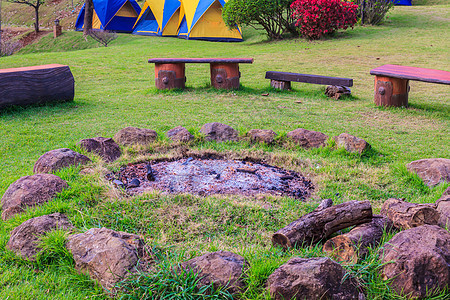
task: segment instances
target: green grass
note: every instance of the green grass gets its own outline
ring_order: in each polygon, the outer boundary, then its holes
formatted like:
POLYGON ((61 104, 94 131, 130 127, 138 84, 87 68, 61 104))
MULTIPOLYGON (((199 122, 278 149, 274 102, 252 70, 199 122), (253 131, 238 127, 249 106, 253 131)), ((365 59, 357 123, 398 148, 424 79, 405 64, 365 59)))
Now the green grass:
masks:
MULTIPOLYGON (((6 109, 0 113, 0 196, 18 178, 31 174, 35 162, 45 151, 65 147, 80 151, 76 144, 80 139, 98 136, 112 137, 121 127, 132 126, 155 129, 161 139, 146 149, 125 149, 125 156, 110 165, 91 155, 93 175, 79 175, 80 168, 70 168, 56 173, 71 186, 50 203, 33 208, 7 221, 0 221, 0 299, 107 299, 107 295, 85 275, 77 273, 69 256, 64 251, 64 233, 57 232, 46 237, 42 243, 46 251, 36 264, 22 260, 5 248, 11 230, 29 218, 55 212, 66 213, 78 231, 104 226, 141 235, 151 246, 173 255, 160 261, 161 282, 154 275, 147 275, 148 284, 161 284, 170 278, 166 267, 209 251, 228 250, 244 256, 251 265, 245 276, 248 288, 242 295, 242 299, 269 299, 264 283, 273 270, 294 256, 311 257, 324 255, 320 246, 300 248, 285 252, 271 246, 270 237, 273 232, 316 207, 319 199, 329 197, 337 203, 352 200, 370 200, 376 213, 386 198, 397 197, 413 202, 433 202, 441 196, 448 183, 430 189, 415 175, 406 170, 405 164, 417 159, 437 157, 450 158, 450 99, 447 85, 410 82, 409 108, 380 108, 373 105, 373 77, 369 73, 370 69, 389 63, 448 70, 450 5, 395 7, 384 25, 357 27, 324 40, 312 42, 294 39, 275 42, 266 40, 260 32, 244 28, 245 42, 233 44, 214 43, 166 38, 121 35, 106 48, 83 39, 81 33, 66 32, 57 40, 48 35, 38 44, 28 46, 18 54, 0 59, 0 68, 57 63, 69 65, 75 77, 75 102, 6 109), (183 150, 169 145, 164 132, 178 125, 187 127, 197 138, 190 146, 195 151, 217 151, 229 157, 251 157, 300 172, 312 179, 316 187, 313 199, 305 203, 283 197, 249 199, 236 196, 203 198, 187 195, 172 196, 155 193, 129 198, 118 192, 103 180, 103 174, 130 162, 179 155, 183 150), (154 66, 146 62, 150 57, 254 57, 253 65, 240 64, 242 89, 235 91, 215 91, 209 85, 209 66, 201 64, 186 65, 187 89, 183 91, 157 91, 154 86, 154 66), (293 91, 273 91, 264 76, 267 70, 296 72, 354 78, 353 96, 334 101, 324 96, 322 86, 293 83, 293 91), (365 139, 373 149, 364 155, 349 154, 342 150, 322 149, 302 150, 286 140, 286 133, 299 127, 323 132, 330 136, 346 132, 365 139), (203 141, 197 130, 207 122, 221 122, 238 129, 241 135, 253 128, 272 129, 280 135, 275 146, 255 145, 244 142, 219 144, 203 141)), ((370 256, 356 265, 346 267, 350 273, 358 275, 367 289, 368 299, 392 299, 396 297, 377 273, 380 266, 375 249, 370 256)), ((445 290, 435 299, 446 299, 445 290)), ((136 281, 129 286, 140 289, 136 281)), ((125 293, 116 296, 126 299, 125 293)))

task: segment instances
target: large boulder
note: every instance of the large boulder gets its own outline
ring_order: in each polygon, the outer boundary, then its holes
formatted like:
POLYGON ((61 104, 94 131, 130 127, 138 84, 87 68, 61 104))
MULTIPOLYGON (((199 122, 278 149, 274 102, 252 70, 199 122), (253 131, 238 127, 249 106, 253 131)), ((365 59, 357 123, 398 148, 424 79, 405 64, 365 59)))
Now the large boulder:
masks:
POLYGON ((83 155, 72 150, 67 148, 62 148, 49 151, 43 154, 36 162, 33 169, 33 173, 52 173, 60 169, 74 165, 85 164, 91 161, 87 156, 83 155))
POLYGON ((88 272, 90 276, 98 281, 105 290, 112 290, 117 282, 138 270, 138 268, 145 268, 144 259, 138 263, 139 259, 146 256, 144 243, 137 235, 124 232, 120 232, 105 228, 93 228, 83 233, 77 234, 69 236, 66 245, 73 255, 76 269, 83 272, 88 272))
POLYGON ((382 272, 383 279, 388 279, 391 287, 399 294, 411 298, 420 298, 431 295, 450 284, 450 232, 435 225, 424 225, 403 231, 397 234, 383 246, 381 253, 381 261, 383 265, 382 272))
POLYGON ((149 144, 153 142, 157 139, 157 132, 153 130, 149 129, 133 127, 127 127, 118 131, 114 136, 114 140, 119 144, 124 146, 143 145, 149 144))
POLYGON ((299 128, 287 133, 287 137, 293 140, 294 142, 295 143, 304 148, 317 148, 325 146, 326 141, 329 137, 326 135, 320 132, 307 130, 302 128, 299 128))
POLYGON ((111 162, 117 159, 121 156, 121 152, 120 148, 112 138, 96 137, 94 138, 84 139, 79 142, 79 146, 89 152, 92 152, 97 154, 101 157, 107 162, 111 162))
POLYGON ((273 272, 269 277, 267 283, 271 297, 276 300, 289 299, 331 299, 336 300, 365 299, 363 294, 359 289, 358 285, 354 279, 350 276, 343 280, 346 273, 345 269, 339 264, 329 258, 304 258, 294 257, 273 272))
POLYGON ((349 152, 354 153, 352 152, 362 153, 371 147, 370 146, 365 140, 364 140, 352 135, 346 133, 342 133, 338 136, 333 137, 337 147, 341 147, 346 149, 349 152))
POLYGON ((173 141, 178 142, 187 142, 193 139, 194 139, 194 137, 186 128, 181 126, 178 126, 172 129, 167 132, 167 137, 173 141))
POLYGON ((429 187, 434 186, 440 183, 445 181, 450 182, 450 159, 440 158, 434 158, 430 159, 423 159, 411 162, 412 163, 407 164, 407 170, 415 172, 429 187))
POLYGON ((185 270, 191 270, 199 274, 198 288, 213 283, 214 288, 226 288, 232 295, 243 291, 244 285, 243 276, 245 269, 248 265, 245 259, 241 256, 231 252, 225 251, 220 251, 216 252, 208 253, 199 257, 194 258, 181 264, 181 268, 185 270))
POLYGON ((73 226, 65 215, 58 213, 53 213, 55 214, 46 215, 33 218, 26 221, 14 229, 11 233, 11 235, 6 247, 25 259, 34 260, 37 253, 41 250, 38 245, 40 238, 49 232, 57 229, 68 230, 73 229, 73 226))
POLYGON ((2 208, 2 219, 5 220, 16 214, 23 212, 25 207, 33 206, 47 202, 53 198, 64 189, 68 187, 68 184, 63 180, 57 176, 52 174, 37 174, 23 177, 12 183, 6 191, 1 200, 2 208))
POLYGON ((440 213, 440 217, 438 223, 438 225, 444 228, 450 228, 450 187, 446 189, 441 198, 437 200, 436 205, 436 210, 440 213))
POLYGON ((237 141, 238 139, 238 132, 234 129, 231 127, 227 125, 215 122, 213 123, 208 123, 204 125, 201 127, 200 132, 204 134, 205 135, 205 139, 206 141, 210 141, 214 140, 219 142, 230 141, 237 141))
POLYGON ((265 143, 269 145, 274 143, 275 137, 278 135, 273 130, 255 129, 251 129, 251 130, 247 132, 247 135, 250 139, 250 141, 255 142, 261 142, 265 143))

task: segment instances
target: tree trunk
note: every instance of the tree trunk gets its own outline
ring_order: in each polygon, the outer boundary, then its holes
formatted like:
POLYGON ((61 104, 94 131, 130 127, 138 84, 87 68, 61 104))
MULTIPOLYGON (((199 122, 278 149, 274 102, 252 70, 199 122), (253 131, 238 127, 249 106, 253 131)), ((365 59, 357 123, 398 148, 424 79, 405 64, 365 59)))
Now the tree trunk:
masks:
POLYGON ((385 231, 390 231, 394 225, 391 220, 384 216, 378 215, 374 215, 372 221, 369 223, 365 223, 357 226, 349 232, 345 234, 339 235, 328 240, 324 245, 323 250, 328 253, 332 254, 336 261, 351 263, 357 263, 359 258, 365 256, 368 252, 368 247, 374 246, 378 246, 385 231))
POLYGON ((344 203, 319 210, 317 210, 305 215, 276 232, 272 237, 272 241, 273 245, 280 245, 284 248, 299 246, 303 244, 309 245, 329 236, 333 233, 341 229, 360 224, 372 221, 372 209, 369 201, 350 201, 344 203))
POLYGON ((39 9, 40 5, 38 0, 37 3, 35 6, 33 6, 35 10, 35 32, 38 33, 39 31, 39 9))
POLYGON ((408 229, 419 226, 427 224, 432 225, 437 225, 439 220, 439 212, 435 209, 429 205, 425 204, 413 203, 406 202, 399 199, 390 198, 383 203, 381 210, 381 214, 386 216, 393 221, 394 226, 399 229, 408 229))
POLYGON ((2 0, 0 0, 0 58, 2 54, 2 49, 1 44, 2 46, 2 28, 1 24, 2 26, 1 12, 2 0))
POLYGON ((83 35, 88 35, 92 28, 93 10, 94 10, 93 1, 91 0, 86 0, 85 3, 85 9, 84 22, 83 35))

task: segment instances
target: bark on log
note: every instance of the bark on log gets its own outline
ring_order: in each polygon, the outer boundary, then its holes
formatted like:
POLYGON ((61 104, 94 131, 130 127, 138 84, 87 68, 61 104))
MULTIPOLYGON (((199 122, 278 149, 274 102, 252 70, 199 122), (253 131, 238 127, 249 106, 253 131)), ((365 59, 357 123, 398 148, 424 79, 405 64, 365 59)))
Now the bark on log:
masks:
POLYGON ((0 109, 7 106, 14 105, 25 105, 53 101, 71 101, 74 97, 74 79, 69 66, 56 64, 46 65, 29 67, 5 69, 0 69, 0 109))
POLYGON ((381 214, 386 216, 393 221, 394 227, 401 229, 408 229, 419 226, 427 224, 432 225, 437 225, 439 220, 439 212, 428 204, 411 203, 403 201, 399 199, 390 198, 383 203, 381 210, 381 214))
POLYGON ((324 244, 323 250, 331 255, 336 260, 340 262, 357 263, 359 258, 361 258, 367 255, 369 247, 377 246, 381 240, 384 232, 392 230, 393 224, 391 220, 384 216, 378 215, 374 215, 372 221, 369 223, 365 223, 357 226, 347 233, 332 238, 324 244))
POLYGON ((351 90, 347 87, 343 86, 336 86, 330 85, 329 87, 328 85, 325 91, 325 95, 336 100, 338 100, 339 99, 341 95, 346 94, 344 95, 349 95, 351 94, 351 90))
POLYGON ((276 232, 272 237, 272 241, 273 245, 280 245, 284 248, 294 247, 296 245, 315 243, 341 229, 360 224, 370 222, 372 218, 372 208, 369 201, 351 201, 320 210, 316 210, 310 213, 305 215, 276 232))

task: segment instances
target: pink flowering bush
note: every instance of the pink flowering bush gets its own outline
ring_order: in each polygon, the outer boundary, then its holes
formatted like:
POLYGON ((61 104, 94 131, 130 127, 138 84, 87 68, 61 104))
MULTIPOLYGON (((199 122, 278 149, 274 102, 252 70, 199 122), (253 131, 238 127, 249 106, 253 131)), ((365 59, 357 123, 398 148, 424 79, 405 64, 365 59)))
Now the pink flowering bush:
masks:
POLYGON ((290 5, 293 10, 293 16, 301 34, 308 39, 318 39, 325 35, 330 34, 339 29, 346 29, 349 27, 353 27, 357 20, 357 8, 359 7, 351 2, 347 2, 343 0, 296 0, 290 5))

